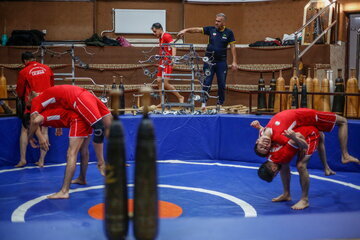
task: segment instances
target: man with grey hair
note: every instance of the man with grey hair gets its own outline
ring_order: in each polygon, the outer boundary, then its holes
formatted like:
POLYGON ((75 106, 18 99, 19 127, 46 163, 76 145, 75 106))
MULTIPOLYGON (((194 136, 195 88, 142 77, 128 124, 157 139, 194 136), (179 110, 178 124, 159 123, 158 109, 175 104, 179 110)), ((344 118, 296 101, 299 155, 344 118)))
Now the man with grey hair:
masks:
MULTIPOLYGON (((222 13, 216 14, 215 26, 198 27, 187 28, 180 31, 177 36, 178 38, 182 37, 186 33, 202 33, 209 36, 208 44, 205 56, 209 57, 213 56, 213 63, 216 64, 210 67, 210 65, 206 63, 204 65, 204 72, 210 70, 210 75, 206 76, 203 90, 208 92, 210 91, 214 75, 216 74, 217 78, 218 86, 218 97, 219 95, 218 104, 223 105, 225 98, 225 92, 227 71, 228 67, 227 62, 227 47, 229 43, 230 45, 232 57, 232 62, 231 67, 234 71, 238 69, 236 55, 235 42, 235 38, 233 33, 230 29, 225 27, 226 15, 222 13)), ((204 100, 202 107, 205 108, 207 99, 204 100)))

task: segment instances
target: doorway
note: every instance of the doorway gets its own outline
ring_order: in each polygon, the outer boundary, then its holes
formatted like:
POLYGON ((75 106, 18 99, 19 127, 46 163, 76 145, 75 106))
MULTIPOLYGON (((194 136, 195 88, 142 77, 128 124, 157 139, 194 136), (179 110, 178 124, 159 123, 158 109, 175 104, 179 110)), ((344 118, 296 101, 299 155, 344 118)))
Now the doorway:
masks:
POLYGON ((348 67, 347 72, 350 77, 350 69, 356 69, 356 76, 358 80, 360 76, 360 72, 359 70, 360 66, 359 62, 360 46, 359 47, 360 37, 360 13, 355 13, 357 14, 349 14, 349 40, 348 45, 349 49, 348 53, 348 67))

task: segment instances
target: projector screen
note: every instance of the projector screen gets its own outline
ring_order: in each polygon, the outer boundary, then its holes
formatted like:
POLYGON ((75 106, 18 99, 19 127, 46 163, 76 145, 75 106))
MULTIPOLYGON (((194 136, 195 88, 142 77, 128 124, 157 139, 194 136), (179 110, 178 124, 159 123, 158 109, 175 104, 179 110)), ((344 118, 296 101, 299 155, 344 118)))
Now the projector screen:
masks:
POLYGON ((152 34, 151 27, 153 23, 159 22, 163 27, 164 31, 166 31, 166 10, 152 10, 130 9, 114 9, 115 19, 115 33, 141 34, 152 34))

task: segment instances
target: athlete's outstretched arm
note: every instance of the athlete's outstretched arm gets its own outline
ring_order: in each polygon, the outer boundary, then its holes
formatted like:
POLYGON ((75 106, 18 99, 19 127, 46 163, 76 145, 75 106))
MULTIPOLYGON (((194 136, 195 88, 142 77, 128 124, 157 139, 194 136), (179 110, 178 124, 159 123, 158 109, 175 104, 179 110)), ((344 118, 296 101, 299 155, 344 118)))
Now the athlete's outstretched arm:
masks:
POLYGON ((251 126, 259 130, 260 131, 265 127, 261 126, 261 125, 258 120, 255 120, 251 122, 250 126, 251 126))
POLYGON ((187 28, 182 30, 178 32, 177 37, 178 38, 182 37, 185 33, 201 33, 203 32, 203 28, 201 27, 193 27, 191 28, 187 28))
POLYGON ((303 136, 301 134, 297 133, 296 133, 292 130, 285 130, 283 134, 290 139, 298 146, 300 150, 308 149, 308 145, 305 140, 303 136))

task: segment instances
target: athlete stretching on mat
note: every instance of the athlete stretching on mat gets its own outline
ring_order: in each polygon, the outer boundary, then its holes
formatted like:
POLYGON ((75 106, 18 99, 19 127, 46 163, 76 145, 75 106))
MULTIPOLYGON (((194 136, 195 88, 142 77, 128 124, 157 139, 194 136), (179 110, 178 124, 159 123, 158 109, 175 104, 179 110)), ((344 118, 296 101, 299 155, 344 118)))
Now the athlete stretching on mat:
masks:
MULTIPOLYGON (((21 113, 22 125, 20 139, 20 160, 15 167, 24 167, 27 163, 26 157, 26 153, 28 142, 28 123, 26 119, 30 113, 30 109, 29 96, 32 91, 38 92, 39 93, 50 87, 54 86, 54 75, 50 67, 47 66, 36 61, 35 56, 30 52, 24 52, 21 57, 22 61, 25 66, 19 73, 17 82, 16 91, 20 101, 24 104, 23 108, 24 112, 21 113)), ((40 150, 40 159, 34 163, 40 167, 43 167, 45 158, 47 152, 43 150, 40 150)), ((48 139, 47 134, 48 129, 44 126, 41 130, 44 136, 48 139)))
POLYGON ((302 126, 315 126, 319 131, 326 132, 331 132, 336 123, 339 127, 338 133, 342 155, 341 161, 345 164, 351 162, 360 163, 358 159, 350 155, 347 148, 348 134, 348 130, 347 119, 332 112, 323 112, 305 108, 301 108, 299 109, 292 109, 283 111, 274 115, 265 128, 261 129, 260 137, 257 140, 255 146, 255 152, 260 156, 264 157, 268 155, 272 143, 280 144, 283 145, 287 143, 288 139, 283 134, 285 130, 290 130, 302 126))
POLYGON ((291 208, 295 210, 299 210, 309 207, 309 202, 308 195, 310 182, 309 175, 307 168, 307 165, 314 151, 319 147, 319 153, 325 168, 329 171, 329 175, 336 174, 327 166, 325 150, 323 134, 315 127, 311 126, 305 126, 294 129, 296 130, 285 130, 284 136, 288 137, 290 139, 287 144, 275 147, 272 148, 267 161, 261 165, 258 171, 258 176, 262 179, 270 183, 280 170, 281 179, 283 186, 283 194, 271 200, 274 202, 291 201, 290 186, 290 169, 289 164, 293 157, 298 154, 296 166, 299 173, 300 181, 302 192, 301 199, 295 204, 291 208))
MULTIPOLYGON (((326 176, 332 175, 336 174, 335 173, 329 166, 327 162, 325 145, 324 144, 324 140, 325 136, 322 132, 318 132, 320 133, 319 143, 319 148, 318 146, 320 158, 324 168, 324 172, 326 176)), ((269 153, 265 156, 269 159, 270 156, 274 156, 275 153, 277 157, 278 156, 284 155, 287 153, 285 152, 281 152, 285 149, 288 149, 289 142, 289 138, 287 143, 283 145, 272 143, 269 153), (286 146, 288 147, 283 147, 286 146)), ((259 121, 256 120, 251 123, 251 126, 259 130, 259 132, 263 131, 264 127, 260 125, 259 121)), ((298 133, 298 128, 300 131, 303 127, 300 127, 293 130, 298 133)), ((308 132, 304 132, 306 133, 299 136, 306 136, 304 135, 308 132)), ((314 126, 310 126, 311 128, 314 126)))
MULTIPOLYGON (((56 104, 65 109, 72 110, 81 116, 94 130, 93 147, 94 145, 95 152, 98 159, 103 157, 103 142, 105 133, 105 129, 109 129, 112 117, 107 107, 95 96, 83 88, 71 85, 59 85, 47 89, 40 95, 32 99, 31 106, 31 119, 35 119, 40 113, 56 104)), ((34 135, 34 130, 30 125, 29 136, 34 135)), ((104 168, 101 172, 105 172, 104 168)))
MULTIPOLYGON (((86 174, 89 158, 89 153, 88 148, 90 140, 90 136, 92 133, 92 127, 78 114, 71 110, 67 110, 60 108, 50 108, 43 111, 34 118, 31 119, 31 123, 32 129, 37 129, 41 126, 55 127, 61 130, 61 128, 69 128, 69 146, 67 152, 67 158, 66 169, 62 187, 60 191, 49 196, 50 199, 58 199, 69 198, 70 183, 86 185, 86 174), (81 156, 81 168, 79 178, 72 180, 75 171, 77 158, 79 151, 81 156)), ((49 144, 45 138, 40 136, 37 134, 39 142, 40 148, 49 149, 49 144)), ((105 173, 101 171, 105 165, 104 158, 98 158, 98 167, 102 175, 105 173)), ((60 136, 61 134, 58 130, 55 135, 60 136)), ((32 144, 34 146, 33 141, 32 144)))

